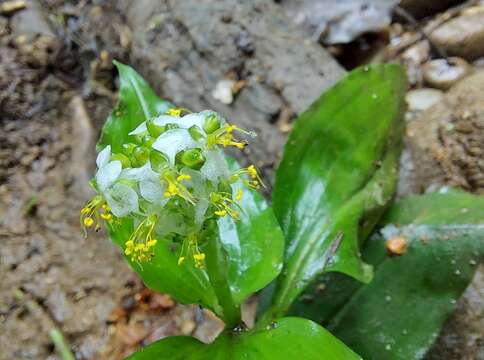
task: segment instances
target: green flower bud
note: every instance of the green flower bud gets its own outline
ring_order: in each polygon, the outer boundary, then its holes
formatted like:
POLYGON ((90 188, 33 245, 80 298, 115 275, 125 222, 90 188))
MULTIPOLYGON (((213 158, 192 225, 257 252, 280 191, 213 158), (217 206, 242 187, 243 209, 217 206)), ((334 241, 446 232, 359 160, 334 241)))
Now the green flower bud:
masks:
POLYGON ((151 152, 149 157, 151 165, 152 170, 156 172, 160 172, 168 166, 168 159, 165 155, 160 152, 153 149, 151 152))
POLYGON ((142 146, 147 148, 151 148, 151 146, 156 139, 156 138, 149 135, 145 135, 142 140, 142 146))
POLYGON ((150 155, 150 151, 148 148, 142 147, 138 146, 140 147, 135 148, 133 152, 133 157, 131 162, 132 162, 135 167, 139 167, 145 164, 148 160, 150 155))
POLYGON ((117 160, 121 162, 123 168, 127 168, 131 167, 131 162, 129 158, 125 155, 121 153, 115 153, 117 154, 112 154, 110 158, 110 161, 115 161, 117 160))
POLYGON ((135 142, 138 144, 142 144, 143 143, 143 139, 148 135, 149 137, 149 134, 146 130, 145 132, 134 135, 135 142))
POLYGON ((204 164, 206 159, 205 158, 201 149, 195 148, 197 149, 192 149, 180 152, 177 156, 179 160, 180 163, 190 168, 195 170, 199 170, 204 164))
POLYGON ((150 119, 150 120, 146 122, 146 126, 150 135, 155 138, 162 134, 162 133, 166 131, 166 127, 164 126, 156 125, 152 119, 150 119))
POLYGON ((201 131, 199 127, 195 125, 191 127, 188 130, 192 138, 196 141, 198 141, 204 138, 204 136, 201 131))
POLYGON ((132 143, 126 143, 128 144, 123 144, 123 150, 122 150, 124 154, 128 156, 132 155, 132 154, 134 150, 137 146, 136 144, 132 143))
POLYGON ((210 134, 219 129, 221 125, 220 126, 220 122, 215 114, 210 114, 212 115, 207 116, 204 123, 203 127, 204 131, 208 134, 210 134))

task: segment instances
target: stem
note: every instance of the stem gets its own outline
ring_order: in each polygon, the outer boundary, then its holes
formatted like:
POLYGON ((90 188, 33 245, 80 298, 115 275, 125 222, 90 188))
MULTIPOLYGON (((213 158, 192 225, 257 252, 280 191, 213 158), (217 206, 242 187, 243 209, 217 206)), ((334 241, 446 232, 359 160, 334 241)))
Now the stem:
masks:
POLYGON ((228 327, 233 328, 241 323, 241 315, 240 306, 238 306, 234 303, 228 280, 228 264, 226 255, 218 236, 217 226, 215 222, 211 222, 208 226, 206 235, 207 245, 207 255, 206 262, 208 275, 213 288, 217 296, 219 303, 222 308, 224 320, 228 327))
POLYGON ((65 339, 60 331, 56 328, 53 328, 49 333, 49 335, 56 348, 60 355, 63 360, 74 360, 75 358, 70 349, 65 339))

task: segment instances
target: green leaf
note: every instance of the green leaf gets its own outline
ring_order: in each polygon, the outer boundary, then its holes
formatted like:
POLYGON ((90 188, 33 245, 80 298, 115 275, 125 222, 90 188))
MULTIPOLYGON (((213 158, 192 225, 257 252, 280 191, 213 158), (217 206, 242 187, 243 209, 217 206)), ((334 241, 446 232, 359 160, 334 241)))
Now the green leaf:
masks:
POLYGON ((120 152, 122 144, 132 140, 128 134, 144 121, 150 118, 166 112, 172 106, 167 100, 162 100, 158 97, 147 83, 134 69, 115 60, 113 62, 118 69, 120 82, 119 101, 116 107, 108 118, 102 130, 101 137, 97 145, 98 151, 110 144, 113 152, 120 152))
POLYGON ((215 360, 252 360, 269 359, 339 360, 362 359, 323 328, 308 320, 299 318, 282 318, 265 329, 240 333, 222 334, 212 344, 206 345, 193 338, 187 337, 170 337, 156 342, 130 356, 129 360, 155 360, 159 359, 186 360, 208 359, 215 360))
POLYGON ((376 267, 374 280, 366 286, 349 278, 330 276, 320 280, 320 285, 314 284, 292 308, 290 313, 306 316, 321 323, 327 324, 329 329, 353 349, 368 359, 381 358, 384 352, 386 359, 421 359, 434 341, 448 315, 454 310, 456 302, 472 279, 478 263, 482 261, 484 256, 484 198, 457 191, 448 191, 403 199, 394 205, 384 218, 385 227, 370 239, 363 250, 363 258, 376 267), (385 248, 385 238, 393 234, 404 236, 409 244, 407 253, 399 257, 388 257, 385 248), (326 289, 322 290, 321 284, 326 284, 326 289))
MULTIPOLYGON (((240 205, 242 209, 240 221, 235 222, 227 217, 218 220, 218 236, 227 254, 228 264, 227 274, 233 301, 236 305, 240 305, 248 296, 265 286, 276 277, 281 270, 284 244, 282 233, 272 210, 260 194, 253 191, 245 191, 240 205)), ((205 269, 195 269, 189 258, 182 266, 177 265, 179 253, 170 242, 161 239, 155 247, 155 257, 149 262, 139 264, 126 258, 148 287, 154 290, 172 295, 178 302, 187 304, 197 303, 211 309, 217 314, 222 315, 222 311, 205 269)), ((134 229, 131 220, 124 220, 119 224, 114 223, 110 228, 110 234, 113 241, 123 248, 125 242, 134 229)), ((231 167, 235 166, 234 160, 230 160, 231 167)))
MULTIPOLYGON (((378 214, 391 198, 396 181, 395 168, 398 151, 404 104, 403 95, 406 88, 406 77, 401 67, 394 65, 379 65, 355 70, 321 97, 298 119, 286 145, 283 159, 277 171, 273 199, 275 213, 280 223, 287 242, 284 268, 278 280, 272 311, 276 317, 283 313, 311 280, 324 271, 339 271, 350 275, 362 281, 370 281, 372 269, 360 260, 358 248, 359 219, 368 211, 378 214)), ((374 225, 376 219, 371 219, 367 226, 374 225)))
MULTIPOLYGON (((229 259, 227 273, 232 298, 235 304, 239 305, 254 292, 262 288, 275 278, 281 269, 284 244, 283 236, 275 216, 261 195, 252 191, 245 191, 241 204, 243 210, 241 220, 235 223, 230 219, 220 219, 218 234, 229 259)), ((155 256, 151 262, 139 264, 134 261, 129 264, 137 271, 147 286, 157 291, 169 293, 182 303, 199 303, 220 315, 224 315, 206 270, 195 269, 190 258, 182 266, 178 266, 178 250, 169 241, 159 239, 155 249, 155 256)), ((110 144, 114 152, 119 149, 123 143, 130 141, 128 133, 138 126, 143 120, 166 110, 171 104, 158 98, 146 82, 131 68, 115 61, 120 74, 121 85, 119 103, 105 124, 98 147, 100 149, 110 144)), ((112 240, 122 247, 133 231, 132 220, 124 220, 109 227, 112 240)), ((238 166, 231 160, 229 166, 238 166)))
MULTIPOLYGON (((244 190, 244 194, 240 203, 243 210, 241 219, 237 222, 228 217, 221 218, 218 222, 219 228, 219 235, 227 254, 229 262, 228 276, 235 303, 239 304, 250 295, 266 286, 281 272, 284 248, 284 237, 272 210, 259 192, 244 190)), ((228 158, 229 168, 236 171, 239 167, 235 160, 228 158)), ((235 194, 240 184, 234 184, 232 187, 235 194)))

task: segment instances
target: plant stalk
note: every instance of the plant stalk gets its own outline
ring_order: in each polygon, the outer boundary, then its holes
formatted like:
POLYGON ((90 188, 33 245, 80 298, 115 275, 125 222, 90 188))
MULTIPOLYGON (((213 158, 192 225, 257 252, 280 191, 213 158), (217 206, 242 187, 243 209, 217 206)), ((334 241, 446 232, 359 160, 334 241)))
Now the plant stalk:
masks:
POLYGON ((234 328, 241 323, 241 313, 240 306, 237 306, 233 300, 228 279, 228 263, 226 254, 218 236, 217 225, 215 221, 213 221, 208 226, 205 237, 207 242, 207 255, 206 260, 207 272, 211 283, 223 312, 223 319, 229 328, 234 328))

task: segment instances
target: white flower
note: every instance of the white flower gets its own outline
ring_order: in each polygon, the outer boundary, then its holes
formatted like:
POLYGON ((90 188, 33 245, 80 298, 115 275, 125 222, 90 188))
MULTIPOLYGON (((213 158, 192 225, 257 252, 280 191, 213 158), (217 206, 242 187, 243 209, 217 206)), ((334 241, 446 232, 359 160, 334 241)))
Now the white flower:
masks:
POLYGON ((125 216, 131 212, 135 212, 138 211, 138 195, 132 188, 125 184, 117 182, 120 178, 122 170, 122 165, 120 161, 109 161, 111 154, 111 148, 109 145, 99 153, 96 162, 98 169, 95 178, 97 186, 99 190, 106 200, 111 209, 111 211, 115 216, 120 217, 125 216))
POLYGON ((148 162, 140 168, 133 168, 127 169, 122 171, 121 176, 122 179, 133 180, 138 182, 141 196, 148 201, 153 203, 158 202, 162 205, 168 201, 162 196, 165 190, 165 186, 160 180, 160 175, 152 170, 150 162, 148 162))
POLYGON ((175 157, 178 152, 185 150, 202 147, 202 144, 195 141, 191 136, 189 132, 185 129, 172 129, 174 130, 169 130, 160 135, 157 139, 152 145, 152 148, 165 154, 168 158, 171 165, 175 165, 175 157))

